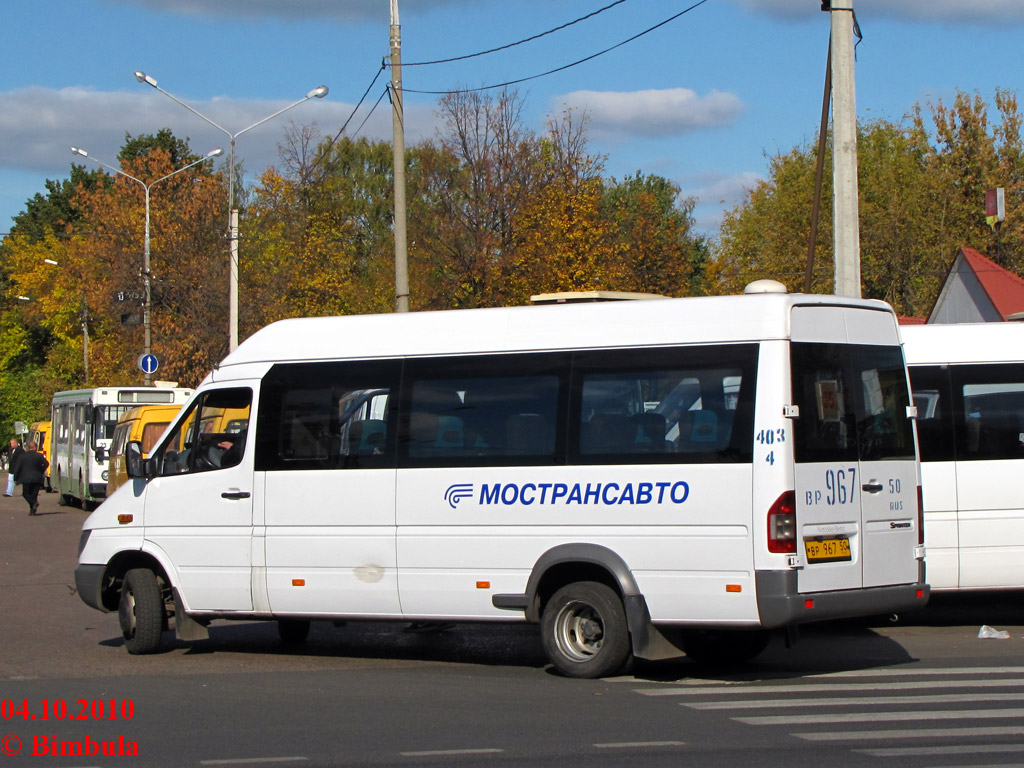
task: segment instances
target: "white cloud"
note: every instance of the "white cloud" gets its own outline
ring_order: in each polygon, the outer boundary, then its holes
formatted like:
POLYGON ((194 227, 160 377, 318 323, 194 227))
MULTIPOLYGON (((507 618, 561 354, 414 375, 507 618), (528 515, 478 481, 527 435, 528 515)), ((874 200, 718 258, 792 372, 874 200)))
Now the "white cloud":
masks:
POLYGON ((733 122, 743 109, 742 102, 735 94, 713 91, 702 97, 692 90, 683 88, 660 90, 645 90, 630 92, 575 91, 551 100, 555 112, 567 107, 585 111, 589 117, 591 135, 596 139, 620 141, 635 137, 657 137, 676 136, 691 132, 724 126, 733 122))
MULTIPOLYGON (((159 93, 139 86, 140 92, 121 91, 107 92, 80 87, 53 89, 38 86, 0 93, 0 164, 0 168, 49 174, 65 173, 75 159, 68 148, 73 145, 88 150, 91 155, 114 166, 126 135, 152 134, 169 127, 177 138, 188 138, 193 151, 202 154, 216 147, 229 148, 229 137, 159 93)), ((258 173, 279 161, 277 145, 282 142, 289 122, 299 125, 316 124, 322 134, 334 136, 355 105, 332 101, 328 98, 311 100, 236 139, 236 155, 249 173, 258 173)), ((231 132, 247 127, 293 102, 286 100, 232 100, 220 98, 185 102, 231 132)), ((432 107, 406 106, 407 144, 433 136, 437 120, 432 107)), ((380 104, 359 135, 391 141, 391 116, 386 99, 380 104)), ((356 130, 373 102, 364 105, 349 126, 349 134, 356 130)))
MULTIPOLYGON (((986 25, 1024 24, 1024 3, 1019 0, 854 0, 853 7, 862 20, 869 18, 887 18, 905 21, 919 21, 972 23, 986 25)), ((743 8, 780 17, 797 18, 807 18, 821 13, 819 3, 814 0, 736 0, 743 8)))
MULTIPOLYGON (((182 15, 224 18, 261 18, 274 17, 293 21, 323 19, 347 21, 361 21, 388 22, 390 17, 389 3, 385 0, 107 0, 108 4, 134 5, 158 12, 170 12, 182 15)), ((473 0, 401 0, 400 11, 403 16, 411 11, 426 10, 442 5, 467 5, 473 0)))

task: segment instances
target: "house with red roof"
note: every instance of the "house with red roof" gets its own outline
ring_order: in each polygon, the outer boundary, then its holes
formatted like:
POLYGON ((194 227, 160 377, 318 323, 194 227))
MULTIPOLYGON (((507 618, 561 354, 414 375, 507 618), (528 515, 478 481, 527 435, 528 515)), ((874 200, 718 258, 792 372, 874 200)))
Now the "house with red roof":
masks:
POLYGON ((1024 310, 1024 278, 998 265, 972 248, 961 247, 953 263, 937 299, 927 319, 928 324, 943 323, 1000 322, 1019 319, 1024 310))

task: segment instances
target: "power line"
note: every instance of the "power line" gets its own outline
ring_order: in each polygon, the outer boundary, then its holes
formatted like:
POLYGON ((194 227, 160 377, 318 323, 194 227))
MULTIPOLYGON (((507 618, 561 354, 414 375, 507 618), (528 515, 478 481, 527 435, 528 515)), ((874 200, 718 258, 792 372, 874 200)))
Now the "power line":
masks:
POLYGON ((390 90, 390 86, 385 87, 378 99, 360 125, 353 134, 352 138, 356 137, 369 119, 386 94, 388 94, 390 90))
POLYGON ((709 0, 700 0, 688 8, 637 34, 610 47, 581 59, 545 72, 501 83, 484 86, 476 88, 442 90, 438 91, 403 88, 403 92, 431 95, 443 95, 455 93, 469 93, 506 87, 537 79, 569 69, 592 60, 638 39, 679 18, 707 2, 709 0))
POLYGON ((381 65, 377 71, 373 79, 356 105, 336 135, 331 142, 332 145, 339 139, 358 110, 377 81, 381 73, 385 70, 386 66, 383 59, 381 65))
POLYGON ((460 61, 501 51, 544 37, 593 17, 627 1, 625 0, 617 0, 610 4, 586 15, 538 34, 533 35, 518 41, 476 53, 424 62, 403 62, 403 66, 423 66, 460 61))

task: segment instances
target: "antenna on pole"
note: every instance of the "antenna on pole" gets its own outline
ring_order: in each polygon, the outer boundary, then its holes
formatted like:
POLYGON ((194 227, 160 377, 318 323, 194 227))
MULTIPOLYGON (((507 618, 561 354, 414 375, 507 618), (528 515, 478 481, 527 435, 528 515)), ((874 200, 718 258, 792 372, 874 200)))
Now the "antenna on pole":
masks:
POLYGON ((393 223, 395 255, 395 312, 409 312, 409 295, 406 217, 406 175, 404 133, 404 111, 401 66, 401 37, 398 0, 391 0, 390 51, 393 128, 394 219, 393 223))

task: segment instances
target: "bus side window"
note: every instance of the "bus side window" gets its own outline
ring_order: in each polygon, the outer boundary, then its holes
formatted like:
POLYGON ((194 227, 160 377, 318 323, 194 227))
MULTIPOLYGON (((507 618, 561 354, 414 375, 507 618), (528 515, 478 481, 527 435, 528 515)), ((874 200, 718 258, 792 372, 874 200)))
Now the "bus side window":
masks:
POLYGON ((574 369, 575 414, 578 425, 578 453, 581 461, 691 463, 748 461, 751 453, 754 375, 757 351, 753 345, 661 349, 656 353, 638 350, 577 354, 574 369))
POLYGON ((258 471, 360 469, 394 466, 395 459, 393 417, 390 405, 391 392, 396 388, 401 364, 397 361, 276 364, 264 379, 261 390, 259 428, 256 435, 255 467, 258 471))
POLYGON ((531 354, 527 353, 410 360, 405 364, 404 411, 400 439, 400 465, 411 467, 552 465, 561 449, 558 425, 564 409, 560 407, 567 385, 570 356, 562 353, 531 354))
POLYGON ((952 461, 955 457, 955 440, 953 418, 953 404, 950 390, 949 369, 945 366, 915 366, 910 368, 910 375, 914 405, 918 409, 917 426, 920 457, 922 461, 952 461))
POLYGON ((199 398, 191 409, 179 418, 178 425, 165 441, 158 459, 161 475, 173 475, 218 470, 237 465, 244 456, 247 432, 231 433, 219 431, 224 413, 229 411, 242 419, 247 419, 253 393, 249 388, 211 389, 199 398))
POLYGON ((962 399, 962 414, 963 434, 958 443, 958 459, 973 460, 1024 459, 1024 366, 1016 364, 954 366, 953 371, 954 392, 962 399))

